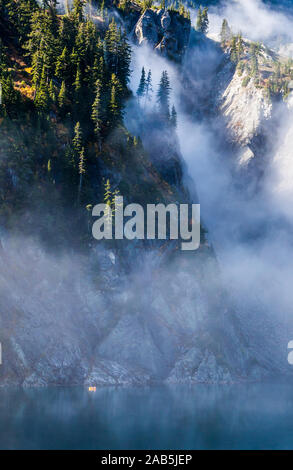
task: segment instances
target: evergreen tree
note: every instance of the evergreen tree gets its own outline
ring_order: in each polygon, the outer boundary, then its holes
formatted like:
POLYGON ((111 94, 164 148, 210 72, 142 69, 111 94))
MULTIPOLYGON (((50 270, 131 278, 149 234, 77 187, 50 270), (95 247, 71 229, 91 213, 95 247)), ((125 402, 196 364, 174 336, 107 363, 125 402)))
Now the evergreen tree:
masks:
POLYGON ((118 48, 118 66, 117 75, 120 82, 123 87, 126 88, 129 81, 130 75, 131 53, 131 48, 129 44, 126 35, 126 31, 125 33, 120 34, 118 48))
POLYGON ((202 29, 202 11, 201 7, 199 7, 197 15, 196 25, 196 29, 197 31, 201 31, 202 29))
POLYGON ((101 93, 101 82, 97 79, 96 86, 96 93, 94 102, 92 106, 92 115, 91 115, 94 125, 94 130, 99 142, 100 148, 101 150, 101 136, 102 114, 101 93))
POLYGON ((151 100, 151 96, 153 91, 152 84, 152 75, 151 70, 149 70, 148 75, 146 80, 145 91, 145 96, 146 100, 151 100))
POLYGON ((172 108, 170 120, 171 125, 175 128, 177 127, 177 113, 174 105, 173 104, 172 108))
POLYGON ((142 98, 146 93, 146 78, 144 66, 142 69, 140 81, 136 94, 137 94, 138 98, 142 98))
POLYGON ((83 21, 83 14, 84 0, 73 0, 73 16, 75 20, 79 23, 83 21))
POLYGON ((226 19, 224 19, 222 23, 221 32, 220 31, 221 44, 223 45, 231 39, 231 34, 232 36, 231 30, 228 23, 226 19))
POLYGON ((111 88, 111 92, 109 106, 109 123, 111 128, 115 127, 122 122, 123 118, 122 95, 122 88, 120 83, 118 79, 114 73, 112 76, 110 84, 111 88))
POLYGON ((74 129, 74 136, 72 141, 73 147, 74 152, 76 157, 79 158, 80 155, 82 150, 82 143, 83 139, 82 135, 82 131, 81 127, 80 122, 77 122, 74 129))
POLYGON ((236 36, 233 36, 232 38, 230 52, 230 59, 233 63, 237 63, 238 59, 237 46, 237 40, 236 36))
POLYGON ((69 60, 68 56, 67 47, 64 47, 64 48, 61 54, 57 59, 56 65, 55 76, 61 80, 65 80, 68 78, 69 60))
POLYGON ((244 47, 243 42, 242 35, 239 33, 237 37, 237 51, 238 61, 240 60, 242 55, 244 51, 244 47))
POLYGON ((209 21, 208 18, 208 8, 206 7, 202 9, 199 6, 197 17, 196 26, 196 30, 202 33, 206 34, 208 30, 209 21))
POLYGON ((49 88, 49 95, 52 102, 55 103, 56 101, 56 96, 55 89, 52 78, 50 81, 49 88))
POLYGON ((49 96, 47 82, 47 78, 45 66, 43 66, 41 78, 40 83, 37 89, 34 103, 35 103, 36 108, 41 111, 47 111, 49 106, 49 96))
POLYGON ((159 88, 157 94, 157 101, 159 106, 159 110, 162 115, 168 118, 170 113, 169 110, 170 93, 171 91, 170 83, 167 71, 163 71, 162 74, 159 85, 159 88))
POLYGON ((66 88, 65 83, 63 80, 61 87, 58 97, 58 99, 59 107, 63 110, 65 108, 67 99, 66 88))
POLYGON ((78 166, 79 178, 78 197, 78 204, 80 203, 80 199, 82 188, 83 181, 83 177, 86 171, 85 166, 85 151, 84 147, 82 147, 79 153, 79 161, 78 166))
POLYGON ((82 91, 81 76, 80 67, 78 63, 76 75, 74 83, 74 100, 76 105, 79 105, 81 101, 82 97, 82 91))
POLYGON ((207 33, 209 24, 208 15, 208 9, 209 8, 205 7, 202 12, 202 21, 201 32, 205 34, 207 33))

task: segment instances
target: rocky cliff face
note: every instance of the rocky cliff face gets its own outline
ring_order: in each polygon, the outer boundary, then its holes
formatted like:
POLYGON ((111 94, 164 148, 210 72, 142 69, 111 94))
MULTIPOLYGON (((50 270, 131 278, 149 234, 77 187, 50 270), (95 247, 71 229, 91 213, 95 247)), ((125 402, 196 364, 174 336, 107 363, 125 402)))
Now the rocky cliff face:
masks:
POLYGON ((180 15, 176 12, 161 9, 156 11, 148 8, 139 19, 134 28, 133 33, 134 40, 140 45, 147 44, 159 52, 164 56, 176 61, 181 61, 188 45, 191 25, 189 20, 180 15))
MULTIPOLYGON (((227 128, 228 140, 232 143, 239 147, 237 158, 239 166, 246 166, 255 155, 258 149, 257 138, 265 134, 267 125, 272 116, 272 104, 266 94, 264 89, 256 87, 254 81, 250 79, 246 86, 243 86, 243 76, 241 76, 235 71, 230 82, 226 88, 220 91, 219 104, 220 113, 224 116, 227 128)), ((229 64, 222 70, 221 75, 229 74, 231 65, 229 64)))
POLYGON ((15 384, 27 386, 88 384, 92 385, 143 384, 155 381, 182 382, 227 382, 265 375, 269 372, 264 365, 255 361, 238 327, 233 313, 226 308, 227 298, 218 279, 216 263, 209 248, 204 246, 192 257, 176 251, 171 261, 169 252, 154 249, 146 253, 140 250, 139 262, 134 254, 139 246, 131 245, 128 250, 129 260, 136 259, 129 272, 123 266, 125 255, 121 258, 117 252, 97 246, 87 260, 74 257, 55 258, 46 254, 33 243, 26 241, 17 258, 14 251, 21 244, 6 240, 4 244, 5 260, 1 256, 0 299, 1 316, 0 322, 3 362, 0 371, 0 385, 15 384), (97 281, 89 273, 98 262, 97 281))

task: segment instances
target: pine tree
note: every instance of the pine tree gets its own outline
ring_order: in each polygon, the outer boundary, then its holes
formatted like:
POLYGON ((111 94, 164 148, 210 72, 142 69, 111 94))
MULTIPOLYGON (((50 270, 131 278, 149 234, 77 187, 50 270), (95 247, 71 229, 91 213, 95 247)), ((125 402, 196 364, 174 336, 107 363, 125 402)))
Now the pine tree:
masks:
POLYGON ((153 91, 152 84, 152 75, 151 70, 149 70, 148 75, 146 80, 145 91, 145 96, 146 100, 151 100, 151 96, 153 91))
POLYGON ((206 34, 208 30, 209 23, 208 16, 208 9, 209 8, 205 7, 202 12, 202 27, 201 29, 202 33, 206 34))
POLYGON ((201 32, 202 30, 202 11, 201 7, 199 7, 197 15, 196 26, 196 30, 201 32))
POLYGON ((118 46, 118 63, 117 76, 122 86, 126 88, 129 81, 130 75, 131 53, 131 48, 129 44, 127 39, 126 32, 120 33, 119 37, 120 35, 118 46))
POLYGON ((101 120, 102 115, 101 94, 101 82, 97 79, 96 86, 96 93, 94 102, 92 106, 92 113, 91 117, 94 124, 94 130, 99 142, 100 149, 101 151, 101 132, 102 118, 101 120))
POLYGON ((56 96, 55 89, 52 78, 50 81, 49 88, 49 95, 52 102, 55 103, 56 101, 56 96))
POLYGON ((47 111, 49 106, 49 96, 47 82, 47 78, 45 66, 43 66, 41 78, 40 83, 37 89, 34 103, 35 103, 36 108, 41 111, 47 111))
POLYGON ((112 223, 112 212, 111 208, 112 196, 111 187, 109 179, 108 178, 105 184, 104 182, 104 189, 105 187, 104 194, 104 202, 106 205, 106 210, 104 215, 105 215, 107 223, 110 224, 112 223))
POLYGON ((74 152, 76 157, 78 158, 81 152, 82 148, 82 139, 83 141, 82 135, 82 131, 81 127, 80 122, 77 122, 74 129, 74 136, 72 141, 73 147, 74 152))
POLYGON ((63 80, 62 83, 61 87, 58 97, 59 108, 64 109, 66 105, 67 96, 65 83, 63 80))
POLYGON ((79 63, 77 67, 76 75, 74 83, 74 100, 76 105, 80 104, 82 96, 81 98, 81 95, 82 88, 81 79, 81 75, 79 63))
POLYGON ((69 66, 69 62, 67 48, 65 46, 61 54, 57 59, 56 66, 55 74, 57 78, 58 78, 62 81, 67 79, 67 74, 69 66))
POLYGON ((84 147, 82 147, 79 153, 79 161, 78 165, 79 177, 78 198, 78 204, 80 203, 80 199, 82 188, 83 181, 83 177, 86 171, 85 166, 85 151, 84 147))
POLYGON ((174 105, 173 104, 172 108, 170 120, 171 125, 175 128, 177 128, 177 113, 174 105))
POLYGON ((167 118, 169 118, 169 106, 170 94, 171 90, 170 83, 167 71, 163 71, 162 74, 160 81, 159 88, 157 94, 157 101, 159 106, 159 110, 161 114, 167 118))
POLYGON ((122 122, 123 118, 122 95, 122 88, 120 83, 118 79, 114 73, 112 76, 110 84, 111 90, 109 106, 109 121, 110 127, 114 128, 115 127, 122 122))
POLYGON ((118 29, 115 20, 113 18, 106 33, 105 38, 105 53, 106 63, 110 73, 114 73, 117 75, 119 59, 119 43, 120 37, 118 29))
POLYGON ((237 37, 237 55, 238 61, 240 60, 242 55, 244 51, 243 41, 241 33, 239 33, 237 37))
POLYGON ((232 35, 231 30, 226 19, 224 19, 222 23, 221 32, 220 31, 221 44, 223 45, 230 40, 231 36, 232 35))
POLYGON ((232 38, 230 52, 230 59, 233 63, 237 63, 238 59, 237 48, 237 40, 236 36, 233 36, 232 38))
POLYGON ((36 86, 39 84, 41 76, 42 70, 42 61, 40 51, 37 50, 33 55, 32 58, 32 75, 33 79, 32 80, 34 85, 36 86))
POLYGON ((196 26, 196 30, 202 33, 206 34, 208 30, 209 21, 208 18, 208 8, 206 7, 202 9, 199 6, 197 17, 196 26))
POLYGON ((82 0, 73 0, 73 15, 76 21, 79 23, 83 21, 83 13, 84 1, 82 0))
POLYGON ((146 93, 146 79, 145 70, 143 66, 142 69, 140 81, 136 94, 137 94, 138 98, 142 98, 146 93))

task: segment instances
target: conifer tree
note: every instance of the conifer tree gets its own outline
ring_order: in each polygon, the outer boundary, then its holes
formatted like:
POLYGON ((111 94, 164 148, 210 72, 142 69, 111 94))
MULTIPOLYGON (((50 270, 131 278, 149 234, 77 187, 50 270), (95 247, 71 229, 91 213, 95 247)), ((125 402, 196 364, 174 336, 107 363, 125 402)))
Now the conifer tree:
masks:
POLYGON ((49 95, 52 102, 55 103, 56 101, 56 95, 54 86, 52 78, 50 81, 49 88, 49 95))
POLYGON ((196 25, 196 29, 197 31, 201 31, 202 27, 202 11, 201 7, 199 7, 197 15, 196 25))
POLYGON ((73 147, 74 152, 76 157, 78 158, 81 152, 82 148, 82 131, 81 127, 80 122, 77 122, 74 129, 74 136, 72 141, 73 147))
POLYGON ((43 66, 41 78, 40 83, 37 89, 35 99, 35 105, 38 110, 43 111, 47 111, 49 106, 49 96, 47 82, 47 78, 45 66, 43 66))
POLYGON ((85 166, 85 151, 84 147, 82 147, 79 153, 79 161, 78 166, 79 178, 78 197, 78 204, 80 203, 80 199, 82 188, 83 181, 83 177, 86 171, 85 166))
POLYGON ((202 9, 199 7, 197 16, 196 27, 197 31, 206 34, 208 30, 209 21, 208 18, 208 8, 206 7, 202 9))
POLYGON ((168 118, 170 113, 169 110, 169 106, 170 94, 171 90, 170 83, 167 71, 163 71, 162 74, 159 85, 159 88, 157 94, 157 101, 159 106, 159 110, 162 115, 168 118))
POLYGON ((149 70, 148 75, 146 80, 145 91, 145 96, 146 100, 151 100, 151 96, 153 91, 152 84, 152 75, 151 70, 149 70))
POLYGON ((66 88, 65 83, 63 80, 62 83, 61 88, 58 97, 59 108, 63 109, 65 108, 67 96, 66 95, 66 88))
POLYGON ((220 35, 221 40, 221 44, 223 45, 230 40, 231 36, 232 35, 231 30, 228 23, 226 19, 223 19, 220 35))
POLYGON ((115 20, 113 18, 106 33, 105 38, 105 52, 106 62, 108 67, 111 74, 113 73, 117 74, 119 59, 118 54, 119 56, 119 50, 118 46, 120 37, 119 36, 119 32, 115 20))
POLYGON ((175 128, 177 127, 177 113, 174 105, 173 104, 172 108, 170 120, 171 125, 175 128))
POLYGON ((79 63, 77 67, 76 75, 74 83, 74 97, 75 103, 76 105, 80 104, 81 100, 81 89, 82 91, 81 76, 80 68, 79 63))
POLYGON ((118 48, 118 66, 117 75, 120 82, 123 87, 126 88, 129 81, 130 74, 131 54, 131 48, 129 44, 126 36, 126 32, 122 32, 124 33, 120 33, 118 48))
POLYGON ((122 99, 122 88, 120 83, 118 79, 114 73, 112 76, 110 84, 111 90, 109 106, 109 121, 110 127, 114 128, 117 125, 121 123, 123 118, 122 99))
POLYGON ((83 21, 83 13, 84 1, 82 0, 73 0, 73 15, 76 21, 79 23, 83 21))
POLYGON ((67 73, 69 66, 69 62, 67 48, 65 46, 61 54, 57 59, 56 65, 56 69, 55 73, 56 77, 60 79, 61 80, 66 80, 67 78, 67 73))
POLYGON ((91 115, 94 125, 94 130, 99 142, 100 149, 101 151, 101 135, 102 115, 101 94, 101 82, 97 79, 96 86, 96 93, 94 102, 92 108, 92 115, 91 115))
POLYGON ((205 34, 207 33, 209 24, 208 15, 208 9, 209 8, 205 7, 202 12, 202 24, 201 31, 205 34))
POLYGON ((236 36, 233 36, 232 38, 230 52, 230 59, 233 63, 237 63, 238 59, 237 48, 237 40, 236 36))
POLYGON ((140 81, 136 94, 137 94, 138 98, 142 98, 146 93, 146 79, 145 70, 143 66, 142 69, 140 81))
POLYGON ((112 208, 111 210, 112 194, 111 187, 109 179, 108 178, 105 184, 104 182, 104 202, 106 205, 106 210, 104 216, 105 214, 106 219, 106 223, 111 224, 112 222, 112 208))

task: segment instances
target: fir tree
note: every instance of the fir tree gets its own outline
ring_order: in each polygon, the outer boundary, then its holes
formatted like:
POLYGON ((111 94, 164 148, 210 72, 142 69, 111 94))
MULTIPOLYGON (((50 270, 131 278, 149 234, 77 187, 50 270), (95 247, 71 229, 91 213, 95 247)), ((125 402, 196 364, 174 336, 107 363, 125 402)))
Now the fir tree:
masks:
POLYGON ((206 34, 208 30, 209 21, 208 18, 208 8, 206 7, 202 9, 199 7, 197 16, 196 27, 197 31, 206 34))
POLYGON ((78 158, 81 152, 82 148, 82 140, 83 140, 82 136, 82 132, 80 122, 77 122, 74 129, 74 136, 72 141, 73 147, 74 152, 76 157, 78 158))
POLYGON ((175 128, 177 128, 177 113, 174 105, 173 104, 172 108, 170 120, 171 125, 175 128))
POLYGON ((148 75, 146 80, 145 91, 145 96, 146 100, 151 100, 151 96, 153 91, 152 84, 152 75, 151 70, 149 70, 148 75))
POLYGON ((78 204, 80 203, 80 199, 82 188, 83 181, 83 177, 86 171, 85 166, 85 151, 84 147, 82 147, 79 153, 79 161, 78 166, 79 178, 78 197, 78 204))
POLYGON ((55 73, 56 77, 60 79, 61 80, 66 80, 67 78, 67 73, 69 66, 69 62, 67 48, 65 46, 61 54, 57 59, 56 65, 56 69, 55 73))
POLYGON ((82 0, 73 0, 73 15, 76 21, 79 23, 83 21, 83 13, 84 1, 82 0))
POLYGON ((221 32, 220 31, 221 44, 223 45, 230 40, 231 36, 231 30, 226 19, 224 19, 222 23, 221 32))
POLYGON ((162 74, 159 85, 159 88, 157 94, 157 101, 159 106, 159 110, 162 115, 168 118, 169 118, 169 106, 170 94, 171 90, 170 83, 167 71, 163 71, 162 74))
POLYGON ((50 81, 49 88, 49 95, 52 102, 55 103, 56 101, 56 96, 55 89, 52 78, 50 81))
POLYGON ((45 66, 43 66, 41 78, 40 83, 37 89, 35 99, 35 105, 38 110, 43 111, 47 111, 49 106, 49 96, 47 82, 47 78, 45 66))
POLYGON ((202 12, 202 21, 201 32, 205 34, 207 33, 209 24, 208 15, 208 9, 209 8, 205 7, 202 12))
POLYGON ((76 105, 80 104, 81 100, 82 88, 81 80, 81 76, 80 67, 78 63, 76 75, 74 83, 74 97, 75 103, 76 105))
POLYGON ((110 127, 114 128, 115 127, 122 122, 123 118, 122 94, 122 88, 120 83, 118 79, 114 73, 112 76, 110 84, 111 90, 109 106, 109 121, 110 127))
POLYGON ((202 11, 201 7, 199 7, 197 15, 196 25, 196 29, 197 31, 201 31, 202 27, 202 11))
POLYGON ((66 90, 65 82, 63 80, 58 97, 58 103, 60 108, 63 109, 65 108, 66 104, 67 97, 66 90))
POLYGON ((144 66, 142 69, 140 81, 136 94, 137 94, 138 98, 142 98, 146 93, 146 78, 144 66))
POLYGON ((99 142, 100 149, 101 151, 101 132, 102 118, 101 120, 102 115, 101 94, 101 82, 97 79, 96 86, 96 93, 94 102, 92 106, 92 113, 91 117, 94 124, 94 130, 99 142))
POLYGON ((233 36, 232 38, 230 52, 230 59, 233 63, 237 63, 238 59, 237 48, 237 40, 236 36, 233 36))

